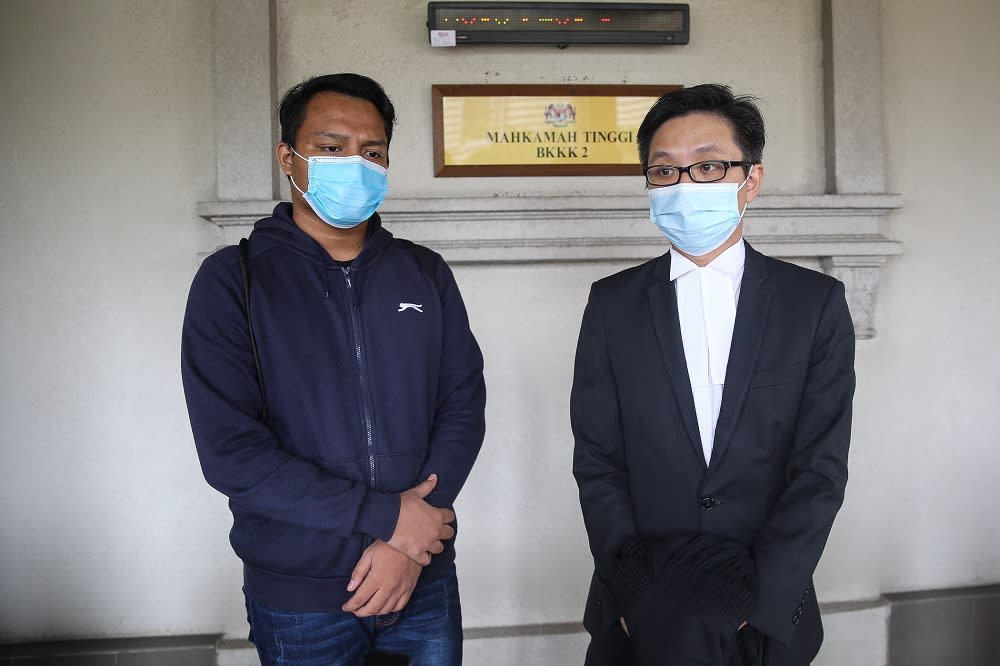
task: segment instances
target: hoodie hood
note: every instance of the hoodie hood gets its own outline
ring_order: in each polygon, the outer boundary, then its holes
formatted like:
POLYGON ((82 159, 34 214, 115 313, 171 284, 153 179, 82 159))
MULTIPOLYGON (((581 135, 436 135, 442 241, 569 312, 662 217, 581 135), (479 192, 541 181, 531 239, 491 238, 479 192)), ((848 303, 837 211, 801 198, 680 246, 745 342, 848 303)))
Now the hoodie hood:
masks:
MULTIPOLYGON (((251 237, 255 245, 259 243, 261 248, 276 245, 289 249, 310 261, 324 267, 333 267, 337 265, 324 248, 295 224, 292 217, 292 204, 288 202, 280 202, 275 207, 271 217, 263 218, 255 224, 251 237)), ((393 235, 382 227, 379 215, 375 213, 367 221, 366 235, 361 252, 352 262, 352 268, 359 268, 366 265, 379 255, 392 240, 393 235)))

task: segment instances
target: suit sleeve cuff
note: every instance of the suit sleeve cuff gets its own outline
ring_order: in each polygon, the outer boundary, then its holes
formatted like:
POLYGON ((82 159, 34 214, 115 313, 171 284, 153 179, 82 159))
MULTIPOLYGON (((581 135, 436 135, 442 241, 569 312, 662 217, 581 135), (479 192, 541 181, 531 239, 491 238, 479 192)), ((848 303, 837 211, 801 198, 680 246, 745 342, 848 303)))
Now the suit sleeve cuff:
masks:
POLYGON ((395 494, 388 494, 368 491, 361 504, 354 527, 355 531, 363 533, 386 542, 391 539, 398 520, 400 509, 400 497, 395 494))
POLYGON ((795 631, 795 626, 791 620, 792 616, 790 613, 776 612, 774 605, 762 603, 747 621, 762 633, 789 648, 795 631))

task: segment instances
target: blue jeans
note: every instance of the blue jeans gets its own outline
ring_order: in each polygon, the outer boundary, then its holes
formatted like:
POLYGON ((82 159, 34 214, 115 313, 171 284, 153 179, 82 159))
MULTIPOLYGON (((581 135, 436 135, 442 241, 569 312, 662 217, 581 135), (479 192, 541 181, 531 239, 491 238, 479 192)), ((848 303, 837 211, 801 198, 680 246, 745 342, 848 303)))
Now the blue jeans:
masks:
POLYGON ((397 664, 389 658, 378 660, 378 654, 407 656, 409 666, 460 666, 462 659, 462 633, 461 612, 456 575, 453 571, 442 578, 418 585, 404 609, 400 612, 361 619, 345 612, 297 612, 268 608, 247 598, 247 608, 251 639, 256 645, 262 666, 361 666, 369 654, 370 664, 397 664))

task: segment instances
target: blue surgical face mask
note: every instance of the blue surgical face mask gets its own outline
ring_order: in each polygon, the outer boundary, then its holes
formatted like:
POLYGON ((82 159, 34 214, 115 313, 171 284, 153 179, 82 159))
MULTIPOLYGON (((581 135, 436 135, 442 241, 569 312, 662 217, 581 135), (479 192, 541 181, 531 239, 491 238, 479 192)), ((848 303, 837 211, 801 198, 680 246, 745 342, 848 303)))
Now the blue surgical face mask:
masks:
POLYGON ((360 156, 315 156, 306 158, 291 149, 294 155, 308 162, 308 190, 304 191, 290 178, 291 184, 299 191, 318 217, 331 226, 342 229, 349 229, 357 226, 369 218, 382 203, 388 191, 387 169, 360 156))
POLYGON ((703 256, 717 249, 729 238, 740 223, 744 212, 739 209, 738 193, 748 181, 753 169, 752 165, 746 179, 739 185, 732 183, 683 183, 649 190, 650 206, 650 219, 670 241, 673 246, 692 256, 703 256))

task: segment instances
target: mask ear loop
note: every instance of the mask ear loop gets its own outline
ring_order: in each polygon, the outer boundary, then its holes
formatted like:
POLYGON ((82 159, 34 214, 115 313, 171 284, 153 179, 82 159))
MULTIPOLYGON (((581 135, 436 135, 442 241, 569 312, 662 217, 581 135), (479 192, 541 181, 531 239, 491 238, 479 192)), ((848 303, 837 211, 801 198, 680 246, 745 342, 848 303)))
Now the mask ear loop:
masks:
MULTIPOLYGON (((293 177, 289 173, 288 178, 290 183, 301 195, 305 196, 307 193, 300 188, 295 182, 293 177)), ((309 160, 301 155, 289 144, 289 148, 294 155, 304 160, 309 164, 309 160)))
MULTIPOLYGON (((747 176, 741 185, 738 187, 737 192, 738 192, 746 185, 750 178, 752 174, 753 170, 756 165, 752 164, 747 172, 747 176)), ((742 222, 743 217, 748 206, 749 202, 747 202, 740 213, 739 222, 742 222)))

